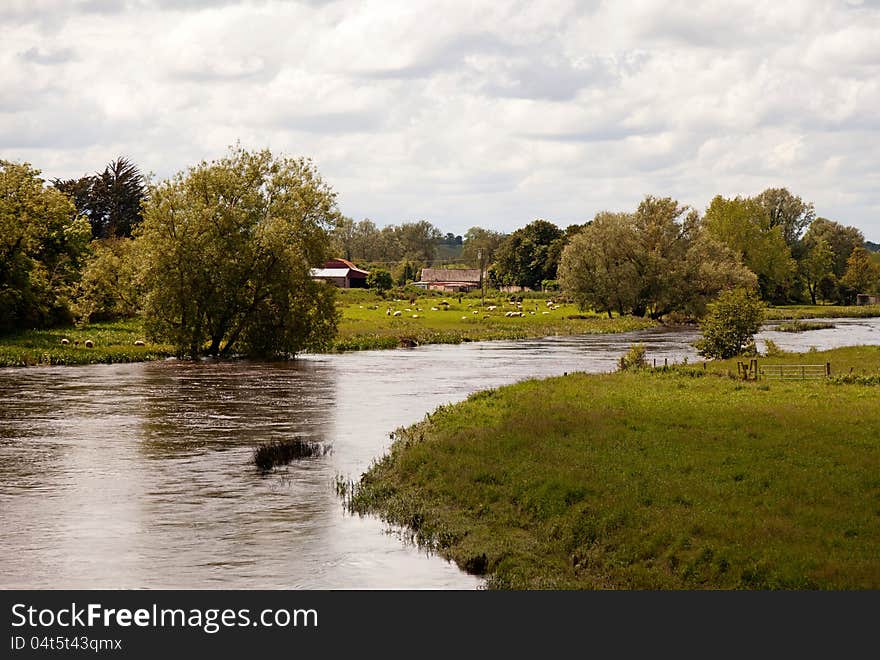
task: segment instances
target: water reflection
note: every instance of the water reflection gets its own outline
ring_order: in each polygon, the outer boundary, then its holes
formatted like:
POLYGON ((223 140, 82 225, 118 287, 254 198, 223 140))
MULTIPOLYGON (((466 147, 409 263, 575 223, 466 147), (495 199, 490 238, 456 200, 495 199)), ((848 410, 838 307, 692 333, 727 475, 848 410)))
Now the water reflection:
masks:
MULTIPOLYGON (((471 392, 524 379, 577 371, 608 371, 634 341, 645 343, 649 360, 694 360, 695 328, 574 337, 554 337, 518 342, 493 342, 309 357, 286 364, 161 362, 144 364, 0 370, 0 573, 0 587, 49 588, 151 587, 172 588, 474 588, 479 581, 387 534, 379 520, 345 516, 331 486, 337 473, 355 478, 389 447, 388 431, 417 420, 438 405, 459 400, 471 392), (264 476, 248 463, 257 444, 297 434, 332 446, 331 455, 297 462, 264 476)), ((768 330, 759 335, 789 349, 823 348, 850 343, 879 343, 880 320, 835 320, 836 330, 791 334, 768 330)))

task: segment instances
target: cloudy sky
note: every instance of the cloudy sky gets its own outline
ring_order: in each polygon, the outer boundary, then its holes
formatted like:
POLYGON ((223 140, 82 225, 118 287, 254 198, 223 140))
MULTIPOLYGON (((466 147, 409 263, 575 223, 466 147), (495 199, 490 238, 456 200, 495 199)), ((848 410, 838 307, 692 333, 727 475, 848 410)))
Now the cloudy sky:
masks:
POLYGON ((869 240, 880 241, 880 0, 721 1, 465 1, 95 0, 0 0, 0 158, 32 162, 49 178, 90 174, 121 154, 162 179, 203 159, 221 157, 231 143, 312 159, 339 196, 340 210, 357 220, 369 217, 380 225, 425 218, 456 234, 476 225, 509 231, 540 216, 563 226, 588 219, 600 210, 631 210, 645 194, 670 195, 703 211, 713 195, 748 195, 781 185, 816 205, 817 214, 860 227, 869 240))

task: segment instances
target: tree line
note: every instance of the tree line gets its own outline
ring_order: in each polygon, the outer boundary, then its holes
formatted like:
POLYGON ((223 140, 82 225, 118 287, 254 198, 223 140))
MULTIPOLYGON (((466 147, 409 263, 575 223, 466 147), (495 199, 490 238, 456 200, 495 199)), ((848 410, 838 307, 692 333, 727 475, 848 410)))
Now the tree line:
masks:
POLYGON ((647 196, 634 211, 597 213, 592 220, 563 228, 540 218, 508 234, 476 226, 459 236, 443 232, 426 219, 381 227, 368 219, 356 222, 340 213, 334 193, 308 159, 293 159, 233 147, 224 158, 202 162, 164 181, 151 182, 124 156, 92 175, 46 183, 30 164, 0 161, 0 332, 142 315, 152 337, 173 343, 181 354, 224 355, 234 351, 260 355, 294 353, 328 344, 337 321, 332 289, 310 279, 308 270, 331 257, 343 257, 373 271, 372 284, 383 287, 417 281, 422 267, 449 264, 486 271, 489 285, 544 289, 560 286, 583 305, 599 311, 661 318, 674 313, 698 317, 720 291, 737 287, 752 288, 770 303, 817 301, 852 303, 857 293, 880 293, 880 258, 858 229, 815 215, 813 206, 783 188, 769 189, 753 197, 714 198, 703 214, 673 199, 647 196))

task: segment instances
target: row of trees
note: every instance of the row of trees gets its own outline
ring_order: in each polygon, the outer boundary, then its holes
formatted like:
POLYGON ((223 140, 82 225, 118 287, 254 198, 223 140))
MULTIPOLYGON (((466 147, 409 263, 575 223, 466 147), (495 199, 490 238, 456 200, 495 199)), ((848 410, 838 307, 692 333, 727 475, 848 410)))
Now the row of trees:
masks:
POLYGON ((753 198, 715 196, 703 216, 669 198, 647 197, 633 213, 600 213, 567 242, 558 271, 561 284, 583 304, 602 311, 648 315, 656 319, 673 311, 699 316, 707 301, 724 288, 756 286, 763 300, 776 303, 826 300, 851 305, 857 294, 880 292, 880 255, 869 253, 860 230, 815 216, 812 206, 784 189, 770 189, 753 198))
POLYGON ((46 184, 28 164, 0 163, 0 331, 144 313, 151 336, 173 342, 182 353, 222 355, 238 349, 256 354, 295 352, 327 343, 337 323, 331 291, 309 279, 308 268, 340 254, 374 269, 373 285, 380 289, 418 279, 420 267, 434 263, 439 249, 459 252, 459 263, 488 271, 490 284, 542 288, 557 279, 584 305, 603 311, 660 317, 675 312, 698 316, 717 292, 732 287, 757 287, 765 301, 820 299, 850 302, 855 294, 880 289, 879 255, 867 252, 861 231, 814 215, 813 207, 784 189, 769 189, 754 198, 714 198, 703 215, 671 198, 646 197, 634 212, 600 213, 590 222, 563 228, 539 219, 507 235, 475 226, 463 236, 444 234, 427 220, 379 228, 369 220, 356 223, 338 213, 335 195, 308 160, 277 158, 267 151, 252 153, 236 147, 222 160, 202 163, 166 181, 150 185, 131 162, 121 157, 97 174, 46 184))

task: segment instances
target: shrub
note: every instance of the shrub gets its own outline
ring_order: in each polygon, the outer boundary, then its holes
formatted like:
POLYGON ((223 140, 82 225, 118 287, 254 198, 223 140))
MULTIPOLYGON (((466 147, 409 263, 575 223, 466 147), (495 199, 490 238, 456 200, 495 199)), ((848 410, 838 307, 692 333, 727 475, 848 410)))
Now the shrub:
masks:
POLYGON ((645 345, 638 343, 631 345, 627 353, 619 358, 618 365, 619 370, 623 371, 638 370, 648 367, 645 345))
POLYGON ((712 359, 718 358, 725 359, 741 354, 745 347, 751 342, 763 323, 765 311, 765 307, 754 291, 739 288, 723 291, 713 303, 709 304, 707 314, 700 325, 703 337, 694 343, 700 355, 712 359))
POLYGON ((369 288, 382 292, 386 291, 392 288, 393 284, 393 279, 391 273, 384 269, 378 268, 370 271, 366 281, 369 288))

